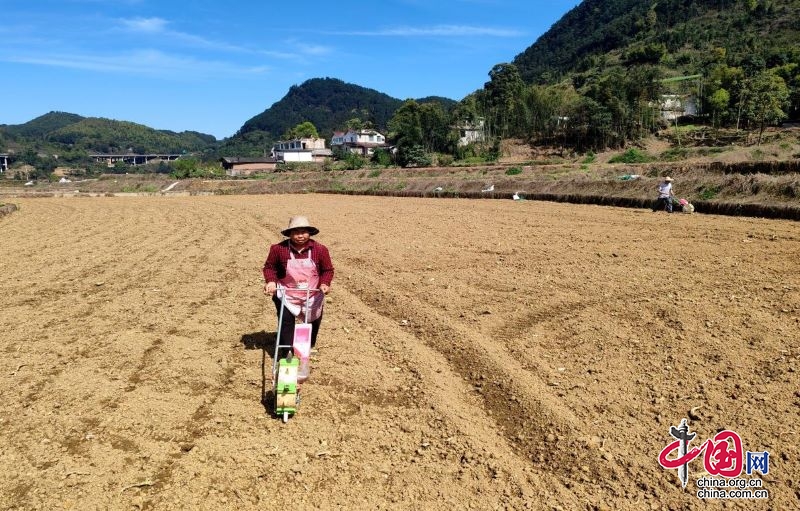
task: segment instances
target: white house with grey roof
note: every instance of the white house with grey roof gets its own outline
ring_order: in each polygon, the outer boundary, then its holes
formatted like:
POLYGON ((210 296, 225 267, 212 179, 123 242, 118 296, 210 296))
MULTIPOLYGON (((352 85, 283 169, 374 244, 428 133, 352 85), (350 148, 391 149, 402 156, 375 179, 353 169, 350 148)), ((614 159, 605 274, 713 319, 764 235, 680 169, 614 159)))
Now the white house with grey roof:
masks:
POLYGON ((387 147, 386 141, 384 135, 374 130, 349 130, 346 132, 334 132, 331 142, 331 149, 343 152, 349 152, 359 154, 363 156, 371 156, 375 149, 387 147))

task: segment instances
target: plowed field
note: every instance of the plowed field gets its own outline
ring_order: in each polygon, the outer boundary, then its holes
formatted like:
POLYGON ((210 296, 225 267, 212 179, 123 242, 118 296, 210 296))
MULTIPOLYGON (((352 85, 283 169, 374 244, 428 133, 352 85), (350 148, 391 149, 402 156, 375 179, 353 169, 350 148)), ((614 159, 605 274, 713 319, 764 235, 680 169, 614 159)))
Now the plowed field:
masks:
POLYGON ((56 198, 16 200, 20 210, 0 220, 0 508, 5 509, 712 509, 800 509, 800 223, 510 200, 414 199, 314 195, 56 198), (271 416, 260 399, 271 383, 269 352, 274 341, 274 308, 263 294, 260 270, 269 248, 293 214, 306 214, 321 231, 317 238, 330 248, 336 270, 311 374, 297 415, 286 424, 271 416), (690 448, 726 429, 739 433, 745 451, 770 451, 768 474, 741 475, 762 480, 768 500, 700 500, 697 480, 705 474, 702 454, 689 464, 689 483, 684 491, 675 470, 661 468, 657 455, 673 440, 668 431, 684 417, 697 435, 690 448))

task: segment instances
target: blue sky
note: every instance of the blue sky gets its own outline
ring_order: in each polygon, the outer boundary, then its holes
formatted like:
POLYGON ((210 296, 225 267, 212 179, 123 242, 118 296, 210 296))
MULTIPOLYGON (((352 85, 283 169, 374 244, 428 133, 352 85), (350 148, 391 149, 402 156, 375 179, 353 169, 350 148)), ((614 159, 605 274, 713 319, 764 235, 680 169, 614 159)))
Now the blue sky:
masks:
POLYGON ((281 99, 291 86, 316 77, 336 78, 402 99, 437 95, 459 100, 484 85, 494 64, 512 61, 580 0, 380 0, 369 2, 306 1, 297 2, 194 0, 1 0, 0 65, 2 72, 0 124, 21 124, 52 110, 140 123, 158 129, 201 131, 222 138, 231 136, 248 120, 281 99))

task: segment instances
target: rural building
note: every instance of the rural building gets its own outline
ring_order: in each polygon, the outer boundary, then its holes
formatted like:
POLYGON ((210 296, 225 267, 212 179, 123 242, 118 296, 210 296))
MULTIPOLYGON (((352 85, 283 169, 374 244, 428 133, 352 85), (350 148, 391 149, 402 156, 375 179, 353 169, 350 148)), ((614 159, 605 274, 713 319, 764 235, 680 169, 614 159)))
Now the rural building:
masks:
POLYGON ((471 143, 482 142, 485 140, 485 124, 484 119, 478 117, 474 122, 466 121, 454 127, 454 129, 458 130, 459 135, 458 146, 465 146, 471 143))
POLYGON ((5 173, 8 169, 8 154, 2 153, 4 154, 0 154, 0 174, 5 173))
POLYGON ((290 140, 277 142, 272 150, 272 154, 273 158, 287 162, 317 162, 322 161, 332 156, 331 150, 325 147, 325 140, 320 138, 298 138, 290 140))
POLYGON ((100 153, 88 155, 96 162, 106 162, 108 167, 112 167, 116 163, 120 161, 133 166, 163 161, 172 161, 176 160, 183 155, 179 154, 103 154, 100 153))
POLYGON ((684 116, 692 116, 697 115, 698 111, 696 99, 694 95, 664 94, 661 98, 660 104, 661 118, 665 120, 672 121, 684 116))
POLYGON ((371 156, 376 148, 384 148, 388 147, 384 136, 375 130, 349 130, 346 132, 334 132, 331 143, 331 149, 341 152, 349 152, 359 154, 363 156, 371 156))
POLYGON ((277 164, 283 162, 274 158, 252 158, 230 157, 224 157, 220 159, 223 168, 228 176, 247 176, 261 172, 272 172, 276 170, 277 164))

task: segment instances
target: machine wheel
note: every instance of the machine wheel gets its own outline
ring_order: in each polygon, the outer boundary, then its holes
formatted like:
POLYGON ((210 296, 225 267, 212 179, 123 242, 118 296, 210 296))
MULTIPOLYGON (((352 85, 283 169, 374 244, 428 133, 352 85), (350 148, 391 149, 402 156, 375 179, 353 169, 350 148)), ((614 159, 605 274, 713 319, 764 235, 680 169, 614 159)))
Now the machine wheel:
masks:
POLYGON ((289 419, 289 413, 288 411, 284 411, 283 414, 282 419, 284 423, 287 423, 289 419))

